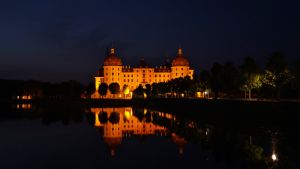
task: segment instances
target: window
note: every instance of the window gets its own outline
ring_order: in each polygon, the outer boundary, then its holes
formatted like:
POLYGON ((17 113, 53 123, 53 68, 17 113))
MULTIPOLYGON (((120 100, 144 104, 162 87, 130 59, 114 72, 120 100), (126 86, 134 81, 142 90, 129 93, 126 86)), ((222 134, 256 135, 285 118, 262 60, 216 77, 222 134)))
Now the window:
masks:
POLYGON ((126 75, 123 76, 126 77, 126 75))
POLYGON ((180 74, 183 76, 183 73, 180 74))
POLYGON ((157 77, 157 75, 154 76, 157 77))
POLYGON ((129 77, 129 75, 126 76, 129 77))
POLYGON ((126 79, 124 79, 124 82, 126 82, 126 79))
POLYGON ((165 75, 162 76, 165 77, 165 75))
POLYGON ((180 69, 183 71, 183 68, 180 69))
POLYGON ((131 79, 131 82, 133 82, 133 79, 131 79))
POLYGON ((145 73, 145 70, 142 71, 145 73))
POLYGON ((133 75, 130 76, 133 77, 133 75))
POLYGON ((158 76, 161 77, 161 75, 158 76))
POLYGON ((114 75, 114 73, 111 74, 114 75))

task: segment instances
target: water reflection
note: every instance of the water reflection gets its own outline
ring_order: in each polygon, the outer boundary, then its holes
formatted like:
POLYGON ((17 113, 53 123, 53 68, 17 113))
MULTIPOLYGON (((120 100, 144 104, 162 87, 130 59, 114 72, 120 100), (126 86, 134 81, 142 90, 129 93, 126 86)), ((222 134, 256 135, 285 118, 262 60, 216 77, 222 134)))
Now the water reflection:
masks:
MULTIPOLYGON (((250 166, 254 168, 277 168, 280 161, 278 157, 279 153, 278 147, 279 141, 277 137, 278 131, 276 132, 264 129, 261 131, 256 131, 257 129, 241 132, 237 127, 233 130, 220 127, 217 127, 206 124, 202 124, 198 121, 192 120, 189 118, 179 118, 174 115, 167 113, 145 109, 128 107, 124 108, 91 108, 91 113, 94 117, 93 125, 100 130, 104 141, 110 149, 110 153, 113 157, 116 154, 118 147, 122 142, 125 139, 135 136, 151 136, 166 137, 178 146, 178 154, 183 155, 186 144, 193 143, 200 144, 202 148, 201 153, 205 153, 208 155, 204 155, 206 159, 224 160, 231 163, 233 161, 239 161, 240 165, 246 166, 250 166), (271 147, 265 146, 263 145, 271 145, 271 147)), ((288 159, 284 162, 287 163, 288 159)))
MULTIPOLYGON (((164 126, 153 123, 153 112, 148 111, 145 109, 138 109, 133 112, 132 108, 128 107, 126 108, 91 108, 91 112, 94 114, 95 118, 94 126, 103 130, 103 139, 105 143, 109 146, 111 155, 115 155, 116 148, 122 141, 123 137, 140 136, 148 136, 152 135, 161 136, 167 136, 167 130, 164 126)), ((168 114, 161 114, 160 112, 159 116, 162 117, 171 118, 172 120, 172 115, 168 114)), ((179 150, 182 152, 184 150, 179 150)), ((176 136, 174 133, 174 137, 176 136)))
POLYGON ((201 129, 195 122, 190 120, 186 121, 177 121, 175 116, 171 114, 157 111, 153 111, 145 109, 133 109, 130 107, 125 107, 123 108, 91 108, 91 111, 94 116, 94 121, 92 124, 96 127, 101 129, 104 142, 108 145, 111 155, 114 156, 115 155, 117 146, 122 143, 122 139, 133 136, 160 136, 170 138, 178 147, 178 153, 183 154, 185 145, 187 144, 187 138, 193 137, 195 139, 201 139, 207 142, 211 134, 211 129, 207 127, 201 129))
MULTIPOLYGON (((138 138, 148 139, 147 138, 159 140, 159 145, 164 139, 169 141, 161 144, 164 146, 169 145, 174 146, 176 153, 172 152, 172 155, 179 155, 183 157, 192 153, 199 159, 203 158, 203 161, 213 161, 213 163, 223 163, 227 166, 240 166, 238 168, 296 168, 294 164, 290 162, 292 154, 288 151, 294 146, 290 145, 291 138, 287 138, 284 132, 278 128, 270 127, 250 127, 237 124, 227 127, 230 125, 221 125, 217 123, 213 124, 203 121, 199 118, 180 116, 176 116, 171 113, 168 113, 142 108, 120 107, 116 108, 83 108, 72 105, 57 107, 48 106, 47 108, 41 106, 28 104, 16 104, 9 107, 13 109, 13 111, 0 114, 1 120, 32 119, 41 119, 43 125, 49 125, 49 130, 53 126, 58 130, 63 130, 62 126, 56 125, 61 122, 74 128, 74 123, 83 128, 86 127, 90 131, 97 134, 93 139, 101 136, 105 146, 97 141, 96 143, 108 149, 110 153, 106 153, 103 149, 97 149, 97 151, 103 151, 103 154, 116 157, 110 159, 120 159, 122 146, 126 147, 129 142, 136 144, 135 140, 138 138), (86 125, 86 122, 98 130, 91 130, 91 126, 86 125)), ((152 143, 146 145, 151 147, 155 149, 157 142, 148 141, 152 143)), ((123 152, 128 155, 137 149, 123 152)), ((144 154, 150 153, 144 150, 144 154)), ((156 158, 154 153, 151 157, 156 158)), ((84 134, 84 137, 90 138, 84 134)), ((79 147, 84 145, 78 144, 79 147)))

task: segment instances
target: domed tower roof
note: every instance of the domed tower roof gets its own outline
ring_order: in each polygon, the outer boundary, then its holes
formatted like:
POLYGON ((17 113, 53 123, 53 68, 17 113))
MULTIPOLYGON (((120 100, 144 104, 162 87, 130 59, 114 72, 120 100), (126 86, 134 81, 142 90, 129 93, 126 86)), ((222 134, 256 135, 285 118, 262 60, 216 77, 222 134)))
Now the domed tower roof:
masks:
POLYGON ((111 48, 110 51, 109 55, 105 57, 104 62, 104 66, 122 66, 122 62, 121 58, 116 55, 115 52, 115 48, 111 48))
POLYGON ((177 56, 172 60, 172 66, 189 66, 189 62, 183 55, 182 48, 180 48, 179 47, 178 52, 177 56))

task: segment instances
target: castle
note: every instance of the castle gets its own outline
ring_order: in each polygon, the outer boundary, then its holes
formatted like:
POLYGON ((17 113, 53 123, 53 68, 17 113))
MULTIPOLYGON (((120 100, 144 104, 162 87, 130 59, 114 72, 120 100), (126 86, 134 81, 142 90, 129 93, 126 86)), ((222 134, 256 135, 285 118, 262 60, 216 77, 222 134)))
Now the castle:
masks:
MULTIPOLYGON (((179 48, 176 56, 172 59, 171 65, 167 65, 156 67, 151 67, 142 60, 139 65, 135 67, 128 66, 124 66, 120 57, 116 55, 115 48, 110 48, 109 54, 105 58, 103 63, 103 67, 99 70, 95 79, 95 87, 96 91, 92 96, 92 98, 99 98, 100 96, 97 92, 101 83, 106 83, 108 86, 112 83, 118 83, 120 87, 121 91, 123 91, 126 85, 129 89, 129 93, 125 93, 121 92, 118 97, 124 97, 126 95, 132 96, 132 91, 140 85, 144 86, 148 84, 170 81, 169 80, 181 77, 189 76, 193 79, 194 70, 190 68, 189 62, 183 54, 182 48, 179 48)), ((107 97, 110 97, 109 93, 107 97)))

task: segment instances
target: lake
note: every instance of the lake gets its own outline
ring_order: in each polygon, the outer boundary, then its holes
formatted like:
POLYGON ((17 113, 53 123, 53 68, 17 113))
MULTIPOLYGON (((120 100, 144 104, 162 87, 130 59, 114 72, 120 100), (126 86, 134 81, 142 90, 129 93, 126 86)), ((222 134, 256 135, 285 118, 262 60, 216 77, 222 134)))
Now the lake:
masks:
MULTIPOLYGON (((121 107, 54 107, 45 107, 28 104, 15 104, 0 111, 0 131, 1 135, 0 144, 0 169, 19 168, 75 168, 160 168, 208 168, 212 169, 233 168, 298 168, 299 166, 296 154, 298 147, 293 128, 270 125, 241 125, 241 123, 233 123, 229 124, 202 120, 184 116, 184 111, 181 115, 143 108, 121 107)), ((201 111, 192 113, 202 114, 201 111)))

